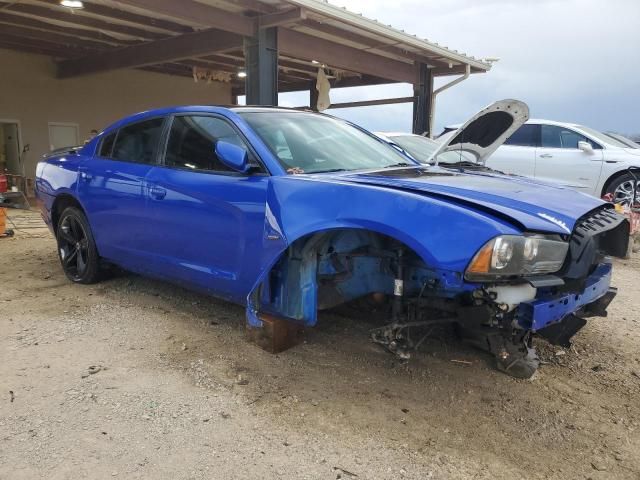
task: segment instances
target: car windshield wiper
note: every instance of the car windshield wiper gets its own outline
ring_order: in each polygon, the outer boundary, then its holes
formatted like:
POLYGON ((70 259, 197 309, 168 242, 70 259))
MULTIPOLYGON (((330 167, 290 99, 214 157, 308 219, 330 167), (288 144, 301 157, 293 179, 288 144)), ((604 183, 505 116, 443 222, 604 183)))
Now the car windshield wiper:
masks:
POLYGON ((445 167, 445 168, 449 167, 464 168, 466 167, 471 168, 478 168, 491 169, 481 164, 470 161, 460 161, 458 162, 439 162, 439 165, 445 167))
POLYGON ((394 164, 383 167, 384 168, 393 168, 409 166, 418 166, 407 162, 400 162, 395 164, 394 164))

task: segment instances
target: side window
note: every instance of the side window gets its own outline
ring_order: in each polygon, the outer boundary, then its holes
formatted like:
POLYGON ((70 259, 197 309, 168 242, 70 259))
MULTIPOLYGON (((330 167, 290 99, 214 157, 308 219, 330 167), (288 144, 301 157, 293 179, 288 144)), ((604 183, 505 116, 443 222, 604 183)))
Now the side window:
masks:
POLYGON ((538 137, 539 125, 531 124, 524 124, 517 130, 505 141, 505 145, 519 146, 536 147, 538 143, 538 137))
POLYGON ((113 150, 112 157, 113 159, 139 163, 155 163, 155 154, 162 130, 163 118, 156 118, 149 120, 140 122, 120 128, 113 150))
POLYGON ((117 131, 113 132, 102 139, 99 150, 98 155, 105 158, 110 158, 112 154, 114 144, 116 137, 117 131))
POLYGON ((595 148, 600 148, 596 144, 584 136, 572 130, 562 127, 551 125, 542 125, 541 136, 542 141, 541 144, 542 147, 551 148, 576 149, 578 148, 578 142, 583 141, 590 143, 595 148))
POLYGON ((220 161, 215 152, 215 142, 222 140, 246 148, 244 141, 227 122, 219 118, 207 116, 176 116, 173 121, 169 135, 164 162, 166 166, 220 172, 235 172, 220 161))

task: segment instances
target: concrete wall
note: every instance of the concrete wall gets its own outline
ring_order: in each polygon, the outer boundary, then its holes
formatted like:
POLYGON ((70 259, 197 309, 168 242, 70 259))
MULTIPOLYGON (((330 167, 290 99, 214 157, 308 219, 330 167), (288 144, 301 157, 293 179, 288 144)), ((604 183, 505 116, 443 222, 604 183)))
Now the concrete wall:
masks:
POLYGON ((33 178, 36 164, 42 155, 49 151, 48 122, 66 122, 79 124, 80 136, 83 141, 92 129, 101 130, 112 122, 130 114, 152 108, 183 104, 231 104, 231 87, 227 84, 213 81, 210 85, 205 82, 194 83, 191 79, 135 70, 122 70, 71 79, 59 80, 55 78, 53 61, 48 57, 0 49, 0 120, 19 120, 21 129, 21 145, 30 144, 30 150, 24 157, 26 176, 33 178))

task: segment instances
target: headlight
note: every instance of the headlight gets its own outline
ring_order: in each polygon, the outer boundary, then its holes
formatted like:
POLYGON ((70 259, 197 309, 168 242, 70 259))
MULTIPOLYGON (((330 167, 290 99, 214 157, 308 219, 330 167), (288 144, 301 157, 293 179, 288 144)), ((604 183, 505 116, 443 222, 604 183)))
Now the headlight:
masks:
POLYGON ((568 251, 568 243, 554 237, 550 238, 540 235, 526 236, 504 235, 495 238, 482 247, 470 263, 465 274, 465 278, 470 281, 494 281, 504 277, 550 274, 559 271, 562 267, 568 251))

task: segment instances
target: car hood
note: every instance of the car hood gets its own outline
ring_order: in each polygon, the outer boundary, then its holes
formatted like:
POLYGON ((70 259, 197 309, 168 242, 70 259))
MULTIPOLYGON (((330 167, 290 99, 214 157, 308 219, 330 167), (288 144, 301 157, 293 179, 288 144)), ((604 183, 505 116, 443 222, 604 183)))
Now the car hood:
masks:
POLYGON ((523 230, 562 234, 571 234, 577 220, 589 212, 605 204, 602 200, 565 188, 553 186, 522 177, 514 177, 487 172, 455 171, 438 167, 413 167, 372 172, 333 175, 336 181, 343 181, 394 189, 446 199, 484 211, 515 224, 523 230))
POLYGON ((474 115, 455 131, 444 137, 439 148, 432 153, 426 164, 435 159, 437 163, 437 156, 448 151, 466 151, 475 157, 477 162, 483 162, 496 150, 519 128, 529 119, 529 107, 523 102, 511 99, 506 99, 495 102, 474 115))
POLYGON ((623 148, 625 149, 621 149, 627 154, 632 155, 635 157, 640 157, 640 148, 623 148))

